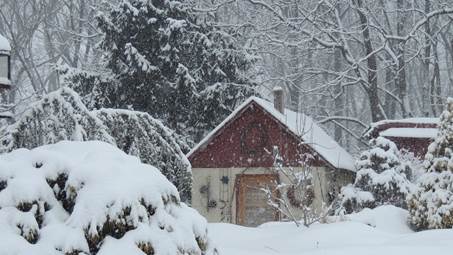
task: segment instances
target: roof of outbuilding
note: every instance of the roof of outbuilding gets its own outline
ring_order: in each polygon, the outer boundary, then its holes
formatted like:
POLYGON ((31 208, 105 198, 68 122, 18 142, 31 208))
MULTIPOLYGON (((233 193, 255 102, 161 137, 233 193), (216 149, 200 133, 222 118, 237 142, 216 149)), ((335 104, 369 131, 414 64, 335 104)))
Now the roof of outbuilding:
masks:
POLYGON ((377 126, 385 124, 396 123, 402 123, 421 124, 439 124, 439 118, 427 117, 412 117, 414 118, 410 118, 391 120, 383 120, 373 123, 372 126, 377 126))
MULTIPOLYGON (((412 130, 405 130, 409 132, 403 137, 412 137, 411 135, 412 133, 415 138, 420 136, 420 132, 426 132, 422 129, 429 129, 436 128, 439 124, 439 118, 422 117, 418 118, 411 118, 391 120, 382 120, 371 124, 368 129, 364 132, 362 136, 367 138, 371 138, 379 136, 384 131, 388 129, 403 129, 397 132, 401 133, 404 132, 404 128, 409 128, 420 129, 416 131, 412 130)), ((396 136, 395 134, 391 136, 396 136)))
POLYGON ((379 133, 380 136, 389 137, 395 137, 414 138, 434 138, 437 136, 438 130, 437 128, 389 128, 379 133))
POLYGON ((190 157, 193 153, 207 145, 212 138, 243 109, 251 103, 254 102, 260 106, 282 124, 288 128, 291 132, 300 137, 302 141, 316 152, 326 161, 331 165, 336 168, 355 171, 354 162, 354 158, 330 136, 310 117, 302 113, 295 112, 288 109, 285 109, 284 115, 275 109, 272 103, 257 97, 250 97, 236 109, 201 141, 186 155, 190 157))

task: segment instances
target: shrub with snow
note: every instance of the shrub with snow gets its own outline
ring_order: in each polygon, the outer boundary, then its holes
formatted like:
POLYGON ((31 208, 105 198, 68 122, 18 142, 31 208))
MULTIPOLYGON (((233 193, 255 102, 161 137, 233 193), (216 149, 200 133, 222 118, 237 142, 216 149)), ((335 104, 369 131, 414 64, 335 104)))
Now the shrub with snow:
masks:
POLYGON ((2 134, 0 151, 5 152, 20 148, 31 148, 64 140, 73 140, 77 141, 92 140, 98 140, 108 142, 114 144, 114 140, 110 135, 106 126, 93 114, 89 111, 81 101, 77 93, 67 88, 63 88, 47 95, 37 102, 32 105, 20 118, 16 123, 7 128, 6 134, 2 134))
POLYGON ((77 93, 68 88, 62 88, 54 92, 50 93, 34 104, 19 118, 17 122, 5 129, 4 133, 0 135, 0 151, 8 152, 18 148, 26 148, 31 149, 39 146, 53 143, 64 140, 80 141, 99 140, 115 145, 126 153, 137 156, 144 162, 157 167, 179 190, 183 201, 190 201, 191 177, 190 164, 177 143, 177 138, 171 130, 164 126, 161 122, 142 112, 113 109, 104 109, 97 111, 89 111, 83 103, 77 93))
POLYGON ((156 168, 142 163, 136 157, 130 156, 111 145, 100 142, 65 142, 39 147, 32 150, 20 149, 0 156, 0 250, 9 254, 109 254, 216 254, 215 249, 210 242, 207 235, 207 222, 198 213, 181 202, 177 190, 156 168))
POLYGON ((448 98, 446 110, 441 114, 439 130, 437 137, 429 147, 425 159, 426 173, 419 178, 418 190, 409 197, 408 202, 410 215, 409 220, 415 229, 420 230, 426 229, 453 228, 453 98, 448 98))
POLYGON ((343 187, 340 196, 340 206, 337 210, 338 214, 357 212, 365 208, 373 208, 380 205, 388 204, 404 208, 406 208, 406 197, 413 188, 413 184, 408 179, 411 175, 411 170, 408 164, 400 164, 400 154, 395 144, 387 139, 379 137, 370 141, 371 149, 363 152, 356 164, 358 169, 354 184, 343 187))
POLYGON ((174 132, 167 128, 159 121, 153 118, 148 114, 143 112, 114 109, 102 109, 93 112, 107 127, 110 133, 114 138, 118 147, 128 154, 137 156, 144 162, 155 166, 177 187, 181 195, 182 200, 186 201, 190 200, 192 177, 190 170, 191 166, 189 162, 180 148, 174 136, 174 132))

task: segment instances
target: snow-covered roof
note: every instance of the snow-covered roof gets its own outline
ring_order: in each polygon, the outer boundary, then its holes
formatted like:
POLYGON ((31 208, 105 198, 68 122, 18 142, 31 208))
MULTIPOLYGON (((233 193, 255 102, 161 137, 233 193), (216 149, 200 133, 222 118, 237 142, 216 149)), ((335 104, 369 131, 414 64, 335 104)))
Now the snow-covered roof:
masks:
MULTIPOLYGON (((417 117, 415 118, 396 119, 392 120, 383 120, 370 124, 369 128, 365 130, 362 136, 370 138, 370 137, 374 137, 380 134, 384 130, 391 128, 433 128, 439 125, 439 118, 425 117, 417 117)), ((410 137, 408 134, 406 137, 410 137)))
POLYGON ((189 157, 196 151, 206 145, 220 129, 233 119, 240 111, 252 102, 256 103, 269 113, 276 119, 289 129, 293 134, 300 136, 305 144, 309 146, 333 167, 353 171, 355 171, 354 162, 355 162, 354 158, 331 137, 310 117, 302 113, 299 113, 286 109, 284 115, 275 109, 272 103, 257 97, 250 97, 236 109, 189 152, 186 157, 189 157))
POLYGON ((11 48, 8 40, 0 34, 0 52, 3 51, 11 51, 11 48))
POLYGON ((13 113, 10 111, 1 111, 1 108, 0 111, 0 119, 3 118, 11 118, 13 117, 13 113))
POLYGON ((379 133, 380 136, 389 137, 401 137, 420 138, 435 138, 437 135, 438 129, 436 128, 389 128, 379 133))
POLYGON ((419 117, 415 118, 410 118, 391 120, 383 120, 373 123, 372 126, 379 126, 384 124, 395 123, 402 123, 421 124, 439 124, 439 118, 425 117, 419 117))

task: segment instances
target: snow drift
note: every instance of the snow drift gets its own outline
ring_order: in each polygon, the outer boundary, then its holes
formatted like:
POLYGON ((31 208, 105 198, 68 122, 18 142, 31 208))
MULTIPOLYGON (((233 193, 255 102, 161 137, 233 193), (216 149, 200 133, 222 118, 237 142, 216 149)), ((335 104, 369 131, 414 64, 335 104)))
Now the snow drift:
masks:
POLYGON ((365 209, 358 213, 331 218, 335 222, 328 224, 314 224, 309 227, 297 227, 293 222, 274 222, 266 223, 256 228, 251 228, 222 223, 209 223, 210 236, 218 245, 219 250, 222 255, 333 255, 422 255, 432 254, 441 255, 451 255, 453 248, 453 229, 448 229, 413 232, 407 223, 408 211, 388 204, 374 209, 365 209))
POLYGON ((215 250, 207 239, 207 221, 195 211, 181 202, 177 189, 154 167, 141 163, 139 159, 128 155, 111 145, 99 141, 85 142, 73 142, 65 141, 31 150, 21 149, 0 156, 0 241, 0 254, 98 254, 214 254, 215 250))

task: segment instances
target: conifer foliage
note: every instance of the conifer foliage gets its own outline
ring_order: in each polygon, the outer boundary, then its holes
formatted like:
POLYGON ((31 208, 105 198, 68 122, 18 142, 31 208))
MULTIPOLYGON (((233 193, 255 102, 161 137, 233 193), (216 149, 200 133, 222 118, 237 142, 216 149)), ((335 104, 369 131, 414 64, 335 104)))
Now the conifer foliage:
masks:
POLYGON ((356 164, 358 170, 356 175, 356 179, 354 183, 343 188, 340 195, 341 201, 340 208, 336 210, 338 214, 357 212, 365 208, 373 208, 380 205, 389 204, 404 208, 406 208, 406 196, 410 193, 413 188, 409 179, 412 172, 408 164, 401 163, 400 154, 395 144, 391 141, 381 136, 370 141, 370 149, 362 153, 356 164))
POLYGON ((123 0, 118 6, 111 8, 109 12, 99 15, 97 19, 104 36, 101 46, 106 53, 107 66, 113 73, 118 83, 110 92, 103 95, 108 98, 104 107, 117 108, 131 108, 149 113, 154 117, 163 120, 165 124, 180 134, 189 135, 195 140, 214 127, 241 102, 247 97, 255 93, 253 84, 246 76, 253 63, 253 58, 245 51, 237 48, 233 37, 199 18, 193 13, 189 2, 183 1, 155 0, 148 1, 140 0, 123 0), (207 116, 202 116, 207 112, 212 113, 207 116))
POLYGON ((412 194, 408 200, 410 216, 410 221, 414 228, 418 230, 445 228, 453 228, 453 98, 447 99, 447 107, 440 117, 440 122, 439 131, 436 139, 429 147, 425 159, 426 174, 422 175, 418 184, 418 190, 412 194))
POLYGON ((1 137, 1 143, 0 152, 6 152, 21 148, 34 148, 42 145, 55 143, 64 140, 82 141, 91 140, 98 140, 114 144, 114 138, 110 136, 108 129, 102 122, 85 107, 77 93, 67 88, 63 88, 55 92, 50 93, 34 104, 13 125, 9 126, 5 132, 1 137))
POLYGON ((166 178, 178 188, 182 201, 190 201, 191 179, 190 164, 181 149, 177 142, 178 138, 173 132, 148 114, 142 112, 113 109, 103 109, 90 112, 82 102, 78 94, 69 88, 63 88, 50 93, 34 104, 13 124, 5 129, 0 135, 0 152, 7 152, 20 148, 26 148, 30 149, 64 140, 77 141, 88 141, 92 140, 103 141, 116 146, 126 153, 139 157, 143 163, 152 165, 158 168, 166 178))
POLYGON ((188 201, 190 198, 191 186, 192 181, 191 179, 190 164, 181 150, 172 131, 166 127, 159 121, 154 119, 148 114, 143 112, 115 109, 102 109, 93 112, 107 127, 110 133, 114 137, 117 147, 130 155, 138 156, 142 162, 152 165, 161 170, 165 177, 177 187, 181 195, 182 201, 188 201))

